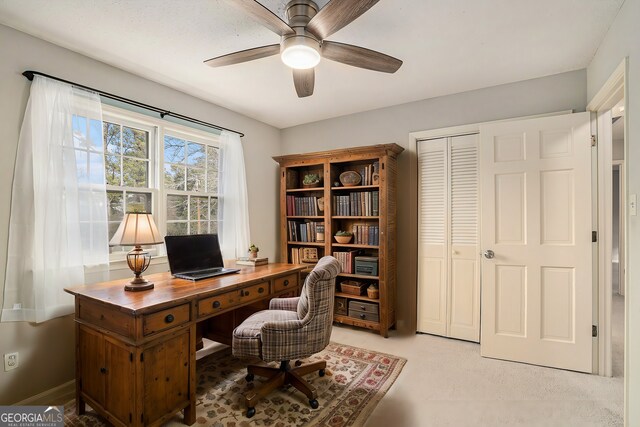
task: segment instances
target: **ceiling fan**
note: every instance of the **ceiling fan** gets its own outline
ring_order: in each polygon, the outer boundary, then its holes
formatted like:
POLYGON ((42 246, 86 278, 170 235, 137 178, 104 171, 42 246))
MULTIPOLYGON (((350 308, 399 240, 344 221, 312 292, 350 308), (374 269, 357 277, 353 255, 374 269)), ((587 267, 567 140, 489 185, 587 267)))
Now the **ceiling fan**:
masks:
POLYGON ((281 36, 280 43, 240 51, 209 59, 204 63, 213 67, 218 67, 241 63, 279 54, 283 62, 293 69, 294 85, 299 98, 313 95, 315 76, 314 67, 324 58, 360 68, 389 73, 394 73, 401 67, 402 61, 379 52, 352 45, 329 41, 326 38, 350 23, 375 5, 380 0, 330 0, 321 10, 312 0, 292 0, 287 5, 288 24, 257 1, 251 0, 229 0, 263 25, 281 36))

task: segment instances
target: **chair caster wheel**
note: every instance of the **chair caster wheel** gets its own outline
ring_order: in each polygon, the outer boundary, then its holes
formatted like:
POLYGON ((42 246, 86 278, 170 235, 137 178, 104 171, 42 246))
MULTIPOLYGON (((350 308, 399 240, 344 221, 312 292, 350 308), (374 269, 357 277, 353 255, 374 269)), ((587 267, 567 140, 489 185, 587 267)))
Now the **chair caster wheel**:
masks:
MULTIPOLYGON (((252 382, 254 379, 254 374, 247 374, 245 378, 247 382, 252 382)), ((255 409, 254 412, 255 414, 255 409)))
POLYGON ((313 409, 317 409, 319 406, 319 404, 317 400, 315 399, 311 399, 313 400, 309 400, 309 403, 312 408, 313 409))
POLYGON ((246 414, 247 418, 249 418, 253 417, 256 413, 256 411, 254 407, 250 407, 252 408, 247 408, 247 412, 246 414))
POLYGON ((324 377, 325 375, 325 371, 324 369, 320 369, 319 371, 319 375, 320 377, 324 377))
POLYGON ((302 365, 302 361, 301 360, 298 360, 295 362, 295 366, 298 367, 302 365))

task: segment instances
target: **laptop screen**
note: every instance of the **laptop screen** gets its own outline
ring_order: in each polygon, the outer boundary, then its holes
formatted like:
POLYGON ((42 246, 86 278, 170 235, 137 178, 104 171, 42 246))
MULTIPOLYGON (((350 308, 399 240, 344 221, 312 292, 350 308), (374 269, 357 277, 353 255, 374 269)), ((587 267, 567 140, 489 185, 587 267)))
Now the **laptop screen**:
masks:
POLYGON ((219 267, 223 267, 223 260, 219 244, 218 237, 216 234, 204 234, 202 235, 165 236, 165 241, 170 268, 172 274, 186 273, 199 270, 219 267))

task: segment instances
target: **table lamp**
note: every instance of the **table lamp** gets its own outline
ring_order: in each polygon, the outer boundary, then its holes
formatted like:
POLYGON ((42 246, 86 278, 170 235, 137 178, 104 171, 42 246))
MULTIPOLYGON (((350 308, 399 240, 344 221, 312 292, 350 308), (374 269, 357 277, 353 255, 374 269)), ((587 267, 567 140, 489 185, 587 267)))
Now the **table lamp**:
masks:
POLYGON ((135 246, 126 256, 128 265, 135 275, 134 279, 124 286, 125 291, 141 291, 151 289, 155 286, 153 283, 142 277, 142 273, 148 268, 151 258, 149 252, 143 249, 141 245, 150 245, 164 243, 151 214, 142 212, 131 212, 126 214, 110 242, 109 246, 135 246))

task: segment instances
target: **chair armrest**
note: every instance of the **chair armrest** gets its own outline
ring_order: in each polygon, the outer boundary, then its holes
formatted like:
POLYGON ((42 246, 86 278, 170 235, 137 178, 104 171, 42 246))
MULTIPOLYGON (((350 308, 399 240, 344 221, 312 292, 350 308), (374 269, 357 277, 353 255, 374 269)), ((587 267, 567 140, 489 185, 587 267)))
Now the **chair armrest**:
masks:
POLYGON ((269 308, 271 310, 279 310, 296 311, 298 303, 299 297, 293 297, 291 298, 275 298, 270 301, 269 308))

